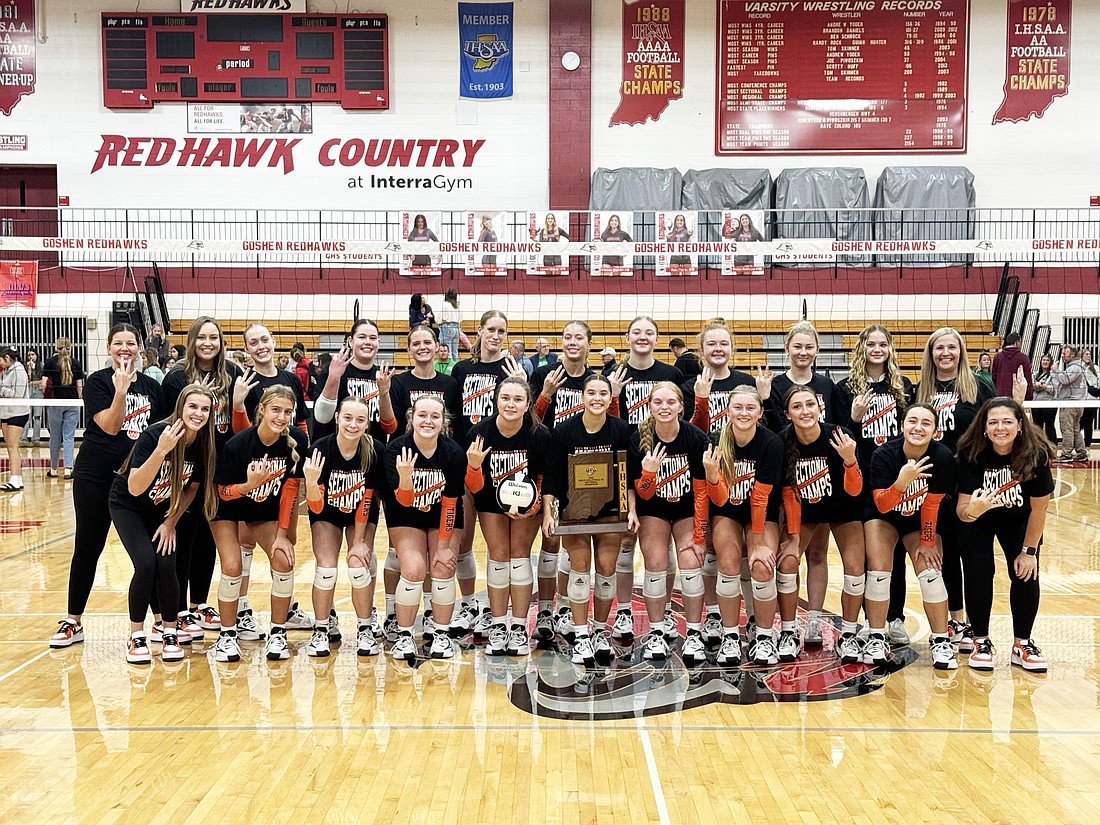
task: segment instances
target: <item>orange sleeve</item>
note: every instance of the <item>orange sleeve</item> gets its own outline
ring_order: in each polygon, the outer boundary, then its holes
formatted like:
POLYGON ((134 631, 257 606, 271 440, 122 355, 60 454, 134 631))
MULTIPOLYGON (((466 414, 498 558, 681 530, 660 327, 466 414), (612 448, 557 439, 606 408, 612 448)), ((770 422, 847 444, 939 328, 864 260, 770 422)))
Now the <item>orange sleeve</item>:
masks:
POLYGON ((696 544, 704 544, 706 540, 706 533, 709 521, 709 508, 708 485, 706 479, 692 479, 692 484, 694 504, 694 516, 692 541, 696 544))
POLYGON ((485 481, 483 472, 481 467, 472 467, 467 464, 464 482, 466 488, 472 493, 476 493, 483 489, 485 481))
POLYGON ((238 484, 231 484, 229 485, 218 485, 218 492, 219 498, 224 501, 231 501, 237 499, 242 498, 244 494, 240 492, 238 484))
POLYGON ((316 500, 310 500, 307 495, 306 502, 309 510, 315 514, 319 514, 323 512, 325 504, 325 489, 323 485, 318 485, 321 495, 320 499, 316 500))
POLYGON ((440 540, 449 542, 453 536, 455 525, 458 498, 444 496, 441 500, 442 505, 438 535, 440 540))
POLYGON ((251 426, 251 422, 246 411, 237 411, 235 408, 232 413, 232 420, 231 425, 234 433, 240 432, 246 430, 251 426))
POLYGON ((397 429, 397 419, 393 417, 388 418, 382 418, 379 423, 383 431, 389 435, 393 434, 397 429))
POLYGON ((765 529, 767 508, 768 501, 772 491, 773 485, 755 481, 752 488, 750 496, 751 532, 758 535, 763 534, 765 529))
POLYGON ((710 500, 717 506, 722 506, 729 502, 729 490, 728 485, 721 471, 719 471, 719 481, 713 484, 708 484, 710 500))
POLYGON ((945 494, 933 494, 929 493, 922 504, 920 513, 921 523, 920 545, 924 547, 931 547, 935 544, 936 527, 938 516, 938 509, 945 494))
POLYGON ((800 533, 801 527, 801 504, 795 493, 794 489, 790 487, 784 487, 782 493, 787 524, 787 530, 789 534, 796 535, 800 533))
POLYGON ((286 480, 280 494, 278 526, 286 530, 290 525, 290 521, 294 506, 296 502, 301 480, 297 478, 291 478, 286 480))
POLYGON ((406 507, 412 507, 415 500, 415 492, 412 488, 407 490, 400 487, 399 486, 395 492, 395 497, 398 503, 406 507))
POLYGON ((695 398, 693 415, 691 422, 705 433, 709 432, 710 424, 709 401, 709 396, 699 397, 695 398))
POLYGON ((367 523, 371 504, 373 496, 373 491, 368 489, 364 494, 359 505, 356 510, 354 519, 356 524, 363 524, 367 523))
POLYGON ((648 500, 652 498, 656 491, 656 473, 651 471, 643 470, 641 476, 635 480, 635 490, 642 498, 648 500))
POLYGON ((295 425, 297 428, 308 436, 308 420, 303 420, 295 425))
POLYGON ((844 489, 847 494, 851 496, 857 496, 861 493, 863 484, 862 474, 858 462, 850 466, 845 466, 844 471, 844 489))
POLYGON ((900 491, 894 486, 890 485, 889 487, 873 490, 873 498, 877 508, 882 513, 887 513, 895 508, 903 499, 904 493, 900 491))
POLYGON ((613 416, 620 417, 619 397, 616 394, 611 400, 608 410, 608 414, 613 416))
POLYGON ((550 400, 539 394, 536 399, 534 411, 536 418, 541 422, 544 418, 550 404, 550 400))

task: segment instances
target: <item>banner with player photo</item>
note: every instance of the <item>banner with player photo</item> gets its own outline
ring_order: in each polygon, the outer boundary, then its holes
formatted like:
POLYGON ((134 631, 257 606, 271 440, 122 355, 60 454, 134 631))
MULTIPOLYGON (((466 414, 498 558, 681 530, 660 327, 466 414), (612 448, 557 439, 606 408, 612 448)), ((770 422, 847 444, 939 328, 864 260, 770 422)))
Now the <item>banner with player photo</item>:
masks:
MULTIPOLYGON (((540 244, 556 243, 569 240, 568 229, 569 212, 561 212, 562 222, 559 226, 557 213, 549 211, 527 211, 527 229, 531 241, 540 244)), ((527 272, 531 274, 555 276, 568 274, 568 257, 557 254, 529 254, 527 258, 527 272)))
MULTIPOLYGON (((401 211, 400 216, 399 236, 409 241, 425 241, 438 242, 441 225, 441 212, 416 213, 401 211)), ((408 276, 432 276, 441 274, 441 255, 419 254, 413 255, 403 254, 401 258, 400 274, 408 276)))
POLYGON ((501 255, 492 249, 492 245, 510 243, 510 238, 506 237, 505 213, 501 211, 485 211, 479 212, 467 211, 466 216, 465 240, 479 244, 490 245, 489 249, 480 249, 477 253, 467 255, 465 259, 466 274, 472 276, 490 276, 507 275, 510 256, 501 255))
MULTIPOLYGON (((601 211, 590 213, 590 239, 605 242, 619 242, 628 243, 633 242, 632 231, 633 215, 632 211, 618 212, 601 211)), ((591 271, 593 275, 633 276, 633 255, 620 255, 597 254, 592 255, 591 271)))
POLYGON ((32 309, 36 307, 38 272, 38 261, 0 261, 0 307, 8 308, 13 307, 20 307, 32 309))
POLYGON ((458 3, 460 49, 460 97, 486 99, 509 98, 513 93, 513 3, 458 3))
POLYGON ((665 248, 657 256, 656 272, 657 276, 690 276, 698 273, 698 258, 696 254, 676 249, 677 245, 693 243, 697 238, 698 214, 692 210, 685 212, 657 212, 655 216, 657 241, 665 243, 665 248))
MULTIPOLYGON (((754 210, 736 211, 726 210, 721 213, 721 240, 742 243, 761 242, 765 240, 762 230, 764 223, 764 210, 754 210)), ((723 276, 735 275, 765 275, 765 256, 761 254, 722 254, 721 272, 723 276)))

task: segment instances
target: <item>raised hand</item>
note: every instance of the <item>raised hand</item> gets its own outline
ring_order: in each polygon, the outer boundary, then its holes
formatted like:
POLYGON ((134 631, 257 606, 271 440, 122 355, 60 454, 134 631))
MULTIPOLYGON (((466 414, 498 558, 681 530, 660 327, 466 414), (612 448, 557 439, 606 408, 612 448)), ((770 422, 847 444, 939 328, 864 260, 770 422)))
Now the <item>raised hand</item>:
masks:
POLYGON ((306 482, 311 486, 317 485, 325 464, 324 456, 319 451, 312 451, 303 465, 303 472, 306 482))
POLYGON ((328 371, 329 378, 340 379, 343 375, 348 365, 352 359, 352 353, 349 345, 345 344, 332 358, 329 364, 328 371))
POLYGON ((765 365, 756 369, 755 381, 757 390, 762 399, 768 399, 771 394, 772 383, 774 376, 773 371, 765 365))
POLYGON ((177 419, 172 425, 164 428, 159 437, 156 449, 158 453, 164 456, 170 454, 183 436, 186 428, 182 419, 177 419))
POLYGON ((698 398, 709 397, 714 379, 714 372, 709 365, 704 365, 699 376, 695 379, 693 391, 696 397, 698 398))
POLYGON ((627 376, 626 364, 621 364, 608 376, 611 387, 611 393, 613 398, 619 396, 625 386, 633 380, 627 376))
POLYGON ((252 368, 246 368, 241 375, 236 378, 233 385, 232 394, 232 402, 234 409, 243 410, 245 401, 249 394, 259 383, 252 368))
POLYGON ((505 371, 509 377, 519 378, 527 381, 527 373, 511 353, 507 353, 504 358, 505 371))
POLYGON ((266 453, 262 459, 254 460, 249 463, 246 472, 246 483, 249 488, 254 489, 259 487, 264 484, 268 476, 268 457, 266 453))
POLYGON ((376 383, 380 396, 384 394, 388 395, 390 391, 391 381, 393 374, 393 368, 386 362, 379 363, 375 378, 376 383))
POLYGON ((908 489, 912 482, 918 479, 925 479, 929 477, 933 463, 929 456, 925 455, 918 460, 909 459, 906 463, 900 470, 897 481, 895 486, 903 492, 908 489))
POLYGON ((991 509, 1004 506, 1005 502, 1003 496, 995 495, 984 488, 980 488, 975 490, 967 507, 968 512, 975 519, 991 509))
POLYGON ((545 397, 549 399, 553 397, 558 388, 560 388, 566 379, 566 373, 564 365, 559 364, 556 368, 548 372, 545 378, 541 393, 545 397))
POLYGON ((719 474, 720 462, 718 450, 713 444, 710 444, 704 453, 702 458, 708 481, 712 479, 716 482, 719 474))
POLYGON ((114 388, 116 394, 121 393, 125 393, 135 378, 137 371, 136 360, 123 356, 120 360, 120 365, 114 372, 112 376, 112 381, 114 388))
POLYGON ((856 456, 857 446, 854 440, 844 431, 837 427, 833 432, 830 442, 833 447, 844 460, 845 465, 850 466, 856 463, 856 456))
POLYGON ((641 463, 642 469, 648 472, 657 473, 666 454, 666 449, 664 443, 658 442, 651 450, 647 452, 641 463))
POLYGON ((869 392, 856 396, 852 399, 851 414, 851 420, 854 422, 862 422, 869 408, 873 393, 869 392))
POLYGON ((396 468, 402 481, 411 483, 415 464, 416 453, 409 447, 403 447, 397 459, 396 464, 396 468))
POLYGON ((491 450, 485 447, 484 442, 481 436, 477 436, 471 443, 467 451, 468 463, 470 467, 481 467, 484 459, 491 450))

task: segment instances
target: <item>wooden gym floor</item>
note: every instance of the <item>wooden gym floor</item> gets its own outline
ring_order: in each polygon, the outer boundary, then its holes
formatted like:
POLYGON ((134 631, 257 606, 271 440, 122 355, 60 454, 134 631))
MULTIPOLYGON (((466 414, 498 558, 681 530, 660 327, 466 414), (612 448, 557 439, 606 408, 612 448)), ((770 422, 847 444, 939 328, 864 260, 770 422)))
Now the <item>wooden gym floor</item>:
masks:
MULTIPOLYGON (((360 660, 349 642, 322 661, 305 656, 306 632, 291 631, 292 658, 286 663, 266 663, 259 643, 246 643, 241 663, 221 666, 199 643, 182 663, 132 667, 123 660, 130 562, 112 533, 85 621, 87 642, 55 652, 44 643, 63 613, 73 527, 69 482, 45 478, 45 449, 30 450, 25 492, 0 497, 0 795, 2 823, 355 823, 834 822, 1094 823, 1100 810, 1096 773, 1100 760, 1100 467, 1059 469, 1042 562, 1043 596, 1035 637, 1052 664, 1049 675, 1030 675, 1010 666, 1007 581, 1001 561, 992 627, 998 666, 992 674, 936 675, 930 667, 915 581, 911 575, 907 626, 915 641, 889 672, 836 664, 829 646, 785 671, 686 672, 677 659, 662 669, 631 659, 587 677, 554 650, 538 651, 528 661, 490 660, 479 650, 462 650, 451 663, 426 662, 414 669, 381 657, 360 660)), ((314 568, 304 541, 298 563, 297 597, 306 603, 314 568)), ((345 637, 355 634, 344 573, 336 595, 345 637)), ((266 605, 267 565, 254 566, 253 605, 266 605)), ((839 565, 833 565, 828 609, 838 609, 839 565)))

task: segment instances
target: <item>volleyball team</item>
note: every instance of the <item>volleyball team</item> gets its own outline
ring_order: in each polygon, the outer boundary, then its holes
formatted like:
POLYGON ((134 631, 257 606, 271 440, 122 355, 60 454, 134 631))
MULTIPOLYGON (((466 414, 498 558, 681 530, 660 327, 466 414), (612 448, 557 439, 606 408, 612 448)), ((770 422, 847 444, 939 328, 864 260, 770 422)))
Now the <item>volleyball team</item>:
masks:
POLYGON ((277 366, 275 340, 262 323, 245 329, 244 346, 254 365, 243 371, 226 358, 226 342, 216 319, 201 316, 189 328, 184 359, 160 384, 137 370, 140 334, 127 324, 114 326, 107 337, 111 366, 88 375, 83 388, 88 427, 72 473, 76 528, 66 616, 48 643, 58 649, 84 640, 83 619, 112 522, 135 567, 129 590, 128 662, 172 661, 184 658, 188 644, 213 631, 216 661, 239 661, 241 640, 262 641, 268 660, 288 659, 287 630, 309 630, 308 656, 326 657, 342 632, 333 604, 343 554, 356 622, 355 649, 361 657, 388 651, 397 660, 453 658, 456 638, 474 636, 491 656, 527 656, 533 643, 563 639, 575 665, 604 665, 640 647, 644 660, 668 660, 682 628, 671 607, 677 570, 686 632, 679 650, 685 665, 772 666, 797 660, 807 646, 831 645, 842 663, 884 665, 908 638, 904 625, 906 558, 912 563, 930 630, 929 658, 935 670, 955 670, 960 651, 974 670, 995 667, 990 627, 997 539, 1007 563, 1013 628, 1010 661, 1029 671, 1048 667, 1031 634, 1039 603, 1040 546, 1051 492, 1053 447, 1020 406, 1026 384, 1013 385, 1018 398, 1000 397, 972 371, 962 335, 943 327, 928 338, 916 387, 901 374, 889 330, 875 323, 862 330, 851 353, 849 376, 837 384, 814 368, 820 341, 810 322, 795 323, 784 338, 789 370, 733 370, 734 337, 719 319, 698 333, 699 376, 689 379, 655 357, 659 328, 645 315, 628 324, 626 357, 606 374, 588 367, 593 332, 582 320, 565 324, 559 361, 528 375, 507 351, 507 318, 493 310, 482 315, 471 355, 446 376, 435 369, 438 342, 431 326, 412 327, 406 342, 412 368, 399 373, 379 360, 379 327, 360 319, 317 381, 322 390, 309 411, 298 378, 277 366), (556 535, 557 517, 570 504, 569 455, 611 451, 628 455, 626 532, 556 535), (270 561, 270 626, 263 628, 248 599, 251 560, 258 546, 270 561), (304 501, 315 567, 309 606, 292 600, 304 525, 297 518, 304 501), (839 628, 823 618, 830 534, 843 562, 839 628), (377 528, 384 510, 388 551, 382 563, 385 611, 376 610, 377 528), (475 523, 484 536, 487 604, 476 598, 475 523), (644 560, 639 616, 633 611, 636 553, 644 560), (808 612, 797 614, 803 556, 808 612), (215 559, 221 571, 212 600, 215 559))

